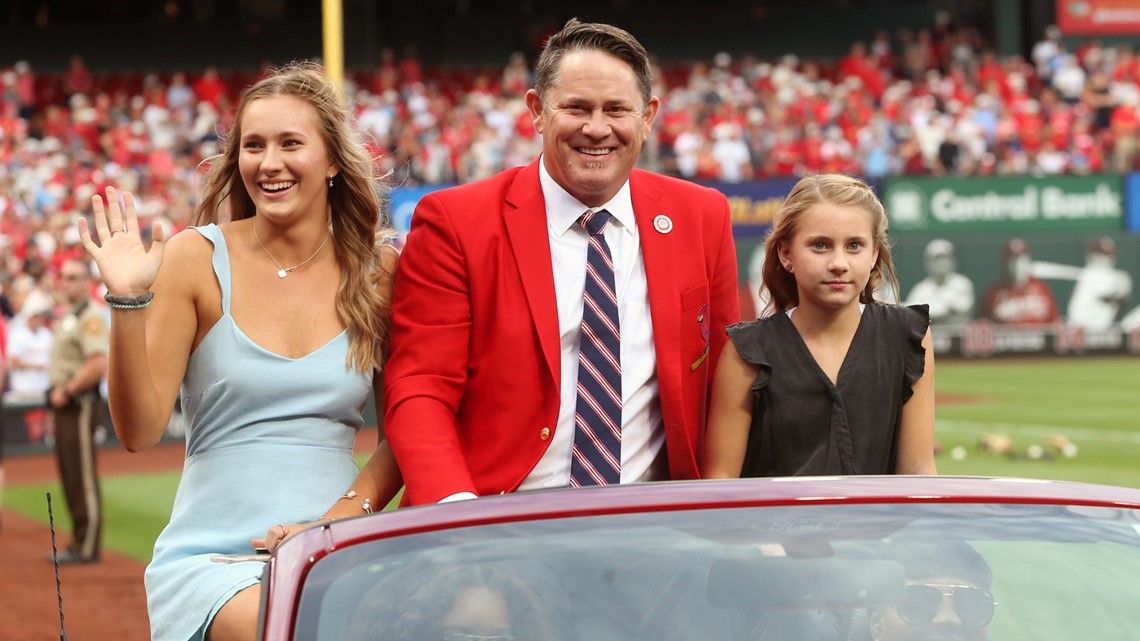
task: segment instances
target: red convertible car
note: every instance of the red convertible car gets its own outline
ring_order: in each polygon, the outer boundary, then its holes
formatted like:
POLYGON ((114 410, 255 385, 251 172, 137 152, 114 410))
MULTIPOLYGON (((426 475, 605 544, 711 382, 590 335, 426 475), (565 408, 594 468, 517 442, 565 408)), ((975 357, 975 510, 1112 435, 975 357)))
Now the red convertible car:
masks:
POLYGON ((525 493, 402 510, 340 521, 305 531, 284 544, 266 566, 259 638, 269 641, 356 640, 489 641, 948 641, 1140 640, 1140 489, 1021 479, 894 476, 766 479, 684 482, 525 493))

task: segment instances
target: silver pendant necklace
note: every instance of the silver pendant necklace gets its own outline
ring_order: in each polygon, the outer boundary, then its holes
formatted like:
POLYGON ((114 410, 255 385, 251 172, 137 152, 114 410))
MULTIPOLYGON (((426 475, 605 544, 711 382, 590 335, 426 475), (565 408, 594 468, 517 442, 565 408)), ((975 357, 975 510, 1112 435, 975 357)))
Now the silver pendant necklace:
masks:
POLYGON ((278 278, 283 279, 291 272, 292 272, 308 263, 316 257, 327 243, 328 238, 330 234, 327 233, 322 243, 311 256, 299 264, 286 268, 281 265, 272 255, 260 239, 256 227, 256 221, 252 225, 255 238, 263 251, 278 268, 277 274, 278 278))

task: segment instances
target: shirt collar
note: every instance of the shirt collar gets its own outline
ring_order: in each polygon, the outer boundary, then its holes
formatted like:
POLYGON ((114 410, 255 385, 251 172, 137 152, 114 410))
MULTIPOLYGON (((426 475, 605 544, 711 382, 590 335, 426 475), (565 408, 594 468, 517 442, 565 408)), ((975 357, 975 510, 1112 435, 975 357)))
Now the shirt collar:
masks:
MULTIPOLYGON (((540 182, 546 209, 548 225, 557 236, 562 236, 572 227, 586 210, 591 208, 585 205, 559 185, 546 169, 544 161, 541 157, 539 163, 540 182)), ((632 235, 636 228, 628 178, 612 199, 597 209, 605 209, 611 214, 612 220, 618 222, 618 228, 632 235)))

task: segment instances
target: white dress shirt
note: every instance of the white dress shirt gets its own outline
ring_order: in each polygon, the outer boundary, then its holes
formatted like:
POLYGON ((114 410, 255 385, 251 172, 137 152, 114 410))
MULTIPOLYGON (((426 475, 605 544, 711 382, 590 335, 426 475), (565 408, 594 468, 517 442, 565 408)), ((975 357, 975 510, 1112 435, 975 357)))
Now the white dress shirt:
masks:
MULTIPOLYGON (((603 233, 613 259, 621 338, 622 422, 621 483, 663 479, 667 477, 664 432, 658 395, 655 353, 645 270, 628 182, 602 207, 612 215, 611 221, 603 233)), ((539 162, 539 170, 546 211, 559 322, 561 353, 560 412, 548 449, 520 486, 521 490, 568 486, 575 430, 574 419, 577 401, 577 375, 589 235, 576 221, 589 209, 557 184, 546 169, 544 162, 539 162)))

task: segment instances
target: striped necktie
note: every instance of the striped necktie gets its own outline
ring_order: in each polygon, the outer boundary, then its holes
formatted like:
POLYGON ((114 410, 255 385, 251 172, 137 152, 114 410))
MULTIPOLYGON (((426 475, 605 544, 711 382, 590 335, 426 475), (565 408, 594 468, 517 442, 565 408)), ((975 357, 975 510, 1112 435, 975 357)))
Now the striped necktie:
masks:
POLYGON ((620 350, 620 332, 612 256, 602 233, 612 216, 605 209, 587 212, 578 220, 589 234, 577 385, 577 396, 570 487, 620 483, 621 453, 621 416, 622 404, 620 350))

